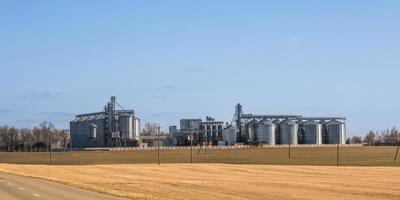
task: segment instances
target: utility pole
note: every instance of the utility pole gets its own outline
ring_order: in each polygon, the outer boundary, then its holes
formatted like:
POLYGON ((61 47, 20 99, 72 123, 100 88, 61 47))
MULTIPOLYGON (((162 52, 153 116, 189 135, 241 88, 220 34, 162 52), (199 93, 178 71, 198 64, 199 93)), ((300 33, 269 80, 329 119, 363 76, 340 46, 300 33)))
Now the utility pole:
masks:
POLYGON ((400 146, 400 141, 398 141, 398 144, 395 156, 394 161, 397 161, 398 154, 400 146))
POLYGON ((49 124, 48 130, 48 134, 49 142, 48 140, 49 144, 49 160, 51 166, 52 164, 52 154, 51 139, 51 130, 50 132, 51 126, 51 121, 49 124))
POLYGON ((291 132, 289 132, 289 147, 288 151, 289 149, 288 153, 288 157, 291 158, 291 142, 292 144, 291 132))
POLYGON ((160 165, 160 126, 158 126, 157 138, 158 142, 157 141, 158 145, 158 165, 160 165))

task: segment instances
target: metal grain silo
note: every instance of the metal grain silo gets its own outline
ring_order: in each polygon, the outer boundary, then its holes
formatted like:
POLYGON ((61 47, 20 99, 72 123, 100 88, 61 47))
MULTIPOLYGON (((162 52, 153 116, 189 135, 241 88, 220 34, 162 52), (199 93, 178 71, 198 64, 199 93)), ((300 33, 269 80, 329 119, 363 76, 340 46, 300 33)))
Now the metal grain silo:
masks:
POLYGON ((257 122, 256 120, 251 120, 250 122, 246 124, 246 130, 247 128, 246 134, 247 132, 246 138, 247 136, 247 142, 250 143, 254 142, 255 140, 255 126, 257 122))
POLYGON ((237 141, 240 142, 246 142, 247 140, 247 130, 246 125, 242 124, 241 126, 240 124, 240 135, 238 132, 237 137, 237 141))
POLYGON ((96 116, 95 122, 97 126, 96 135, 97 133, 96 141, 98 146, 100 147, 104 146, 104 137, 105 121, 105 115, 103 114, 101 114, 96 116))
POLYGON ((140 119, 136 117, 133 117, 132 122, 133 120, 132 124, 133 122, 133 139, 134 139, 138 141, 140 140, 140 119))
POLYGON ((122 138, 125 139, 132 139, 133 137, 133 127, 132 120, 133 116, 129 114, 121 114, 118 119, 119 123, 119 130, 122 138))
POLYGON ((302 143, 305 144, 322 144, 322 124, 318 122, 313 120, 309 120, 309 121, 304 122, 301 127, 302 131, 302 143))
POLYGON ((271 145, 275 145, 275 136, 276 126, 274 122, 272 120, 268 119, 264 119, 257 124, 256 129, 256 137, 259 143, 263 143, 271 145))
POLYGON ((75 120, 72 121, 73 124, 71 137, 72 143, 74 148, 82 148, 87 147, 89 136, 90 138, 90 129, 88 121, 86 116, 77 116, 75 120))
POLYGON ((337 120, 333 120, 327 123, 326 124, 326 140, 327 144, 345 144, 346 136, 346 134, 345 123, 341 122, 337 120))
POLYGON ((279 131, 280 137, 280 144, 290 144, 297 145, 298 143, 297 135, 298 131, 298 125, 294 120, 288 119, 283 121, 280 124, 280 133, 279 131))
POLYGON ((222 133, 223 140, 227 142, 228 145, 231 145, 236 143, 237 139, 236 130, 234 126, 230 125, 224 129, 223 130, 223 135, 222 133))

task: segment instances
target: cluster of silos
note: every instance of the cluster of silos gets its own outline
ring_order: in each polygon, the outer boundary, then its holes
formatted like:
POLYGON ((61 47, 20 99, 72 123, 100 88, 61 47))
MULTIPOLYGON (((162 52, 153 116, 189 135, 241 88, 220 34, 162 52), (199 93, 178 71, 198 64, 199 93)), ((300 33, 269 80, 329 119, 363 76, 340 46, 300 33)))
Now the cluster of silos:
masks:
MULTIPOLYGON (((75 119, 70 122, 70 131, 73 148, 99 147, 103 147, 106 145, 105 142, 106 112, 99 112, 97 113, 93 113, 87 114, 77 115, 75 119)), ((131 113, 126 113, 121 111, 120 113, 117 113, 117 122, 118 138, 125 140, 139 140, 140 134, 140 120, 131 113)))
POLYGON ((345 123, 335 119, 326 119, 290 118, 282 119, 266 118, 261 120, 251 119, 242 129, 243 141, 247 143, 255 143, 272 145, 279 144, 291 144, 295 145, 300 144, 314 144, 318 145, 325 144, 345 144, 346 136, 345 123))
POLYGON ((335 119, 327 120, 322 119, 320 120, 309 120, 302 122, 301 126, 300 143, 303 144, 345 144, 346 140, 346 134, 345 123, 335 119))
POLYGON ((246 136, 247 143, 255 143, 272 145, 279 144, 297 144, 298 136, 299 126, 295 120, 290 119, 282 120, 276 119, 269 118, 258 121, 254 119, 247 123, 246 126, 245 133, 241 132, 246 136))
POLYGON ((140 120, 133 115, 132 114, 124 113, 122 114, 120 114, 118 118, 118 127, 121 135, 119 136, 123 139, 132 139, 139 140, 140 124, 140 120))

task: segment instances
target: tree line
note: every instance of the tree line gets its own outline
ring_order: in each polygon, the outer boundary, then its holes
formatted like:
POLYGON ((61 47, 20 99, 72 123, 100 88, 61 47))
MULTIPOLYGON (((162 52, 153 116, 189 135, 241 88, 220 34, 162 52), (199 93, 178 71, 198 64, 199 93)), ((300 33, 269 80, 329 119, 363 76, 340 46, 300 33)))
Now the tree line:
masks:
POLYGON ((20 128, 10 127, 6 125, 0 126, 0 150, 3 151, 13 152, 16 151, 35 151, 37 152, 42 151, 46 151, 50 150, 50 146, 59 150, 67 150, 70 144, 70 139, 68 130, 62 129, 58 129, 53 125, 46 121, 41 123, 37 126, 33 128, 20 128))
POLYGON ((169 134, 161 130, 160 129, 160 125, 156 123, 152 122, 147 122, 146 124, 145 122, 143 129, 142 129, 140 134, 146 136, 155 136, 159 133, 161 135, 165 135, 169 134))
POLYGON ((358 144, 363 144, 373 146, 394 146, 399 144, 400 140, 400 135, 399 130, 395 127, 391 128, 393 129, 388 129, 380 131, 369 131, 364 137, 358 136, 353 136, 352 138, 348 138, 347 143, 358 144))

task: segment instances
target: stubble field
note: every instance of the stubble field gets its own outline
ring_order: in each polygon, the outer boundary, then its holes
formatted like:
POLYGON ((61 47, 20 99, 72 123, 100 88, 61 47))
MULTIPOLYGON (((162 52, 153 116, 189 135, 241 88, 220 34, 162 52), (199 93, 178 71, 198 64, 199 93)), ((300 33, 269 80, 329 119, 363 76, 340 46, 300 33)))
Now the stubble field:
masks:
POLYGON ((46 179, 86 189, 132 199, 271 199, 309 199, 313 200, 326 199, 372 199, 376 200, 383 199, 400 199, 400 189, 398 191, 400 168, 396 167, 369 167, 295 166, 263 165, 210 164, 167 164, 161 165, 149 164, 103 165, 65 166, 0 164, 0 171, 21 175, 46 179))
POLYGON ((53 165, 49 165, 49 153, 0 153, 0 172, 3 172, 45 179, 99 192, 132 199, 289 199, 400 199, 400 191, 397 186, 400 185, 400 161, 393 162, 396 147, 346 147, 340 148, 340 166, 336 168, 336 147, 320 147, 316 148, 291 148, 291 158, 288 158, 288 148, 258 148, 225 150, 193 151, 193 164, 190 164, 190 150, 161 150, 160 155, 161 165, 157 165, 157 151, 76 152, 59 152, 52 155, 53 165))

